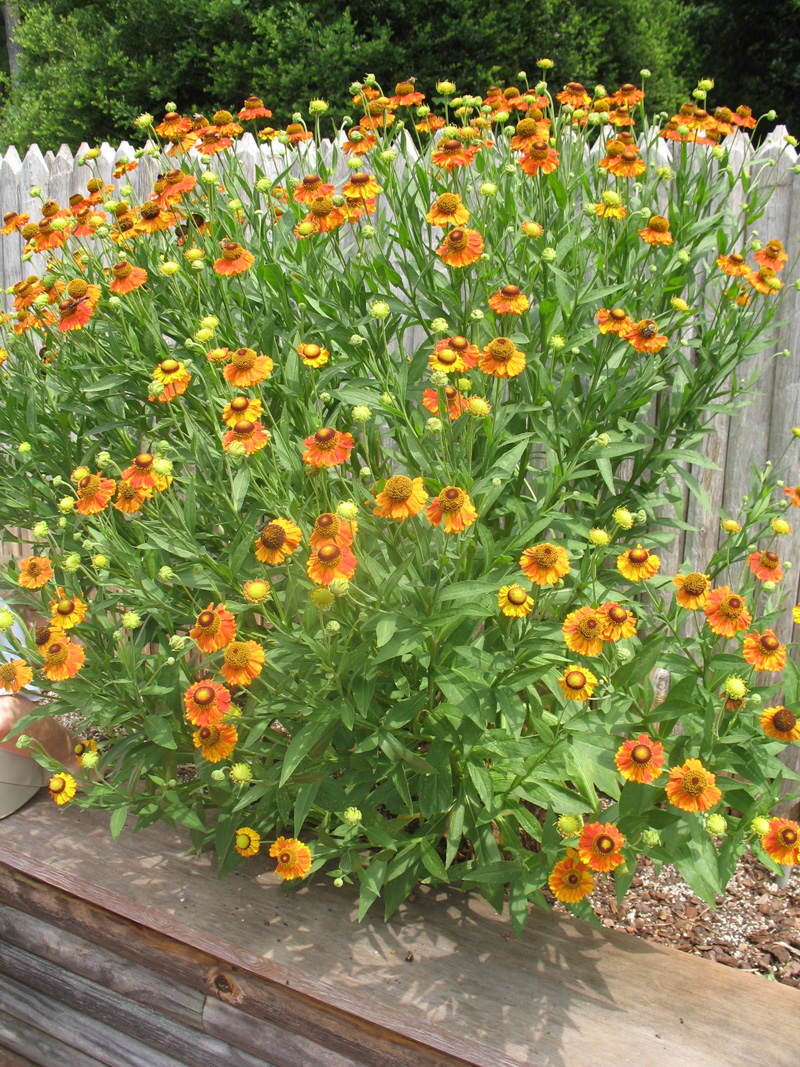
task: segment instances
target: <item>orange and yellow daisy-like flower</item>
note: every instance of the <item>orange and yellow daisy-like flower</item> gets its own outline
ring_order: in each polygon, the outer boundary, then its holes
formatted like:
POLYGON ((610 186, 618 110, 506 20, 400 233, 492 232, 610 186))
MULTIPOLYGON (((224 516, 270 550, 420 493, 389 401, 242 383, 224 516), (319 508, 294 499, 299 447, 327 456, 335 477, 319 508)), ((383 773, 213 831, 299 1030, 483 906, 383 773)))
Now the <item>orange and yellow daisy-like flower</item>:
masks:
POLYGON ((440 141, 431 158, 434 165, 443 169, 452 170, 457 168, 470 166, 474 160, 478 149, 464 144, 458 139, 453 138, 440 141))
POLYGON ((673 242, 673 238, 670 232, 670 226, 669 219, 663 216, 658 215, 654 215, 650 217, 647 227, 643 228, 638 231, 640 238, 647 243, 653 245, 671 245, 673 242))
POLYGON ((752 108, 741 104, 732 115, 732 122, 741 128, 748 129, 753 129, 756 125, 756 120, 752 115, 752 108))
POLYGON ((651 739, 647 734, 640 734, 637 738, 625 741, 618 750, 615 757, 615 763, 619 772, 626 780, 649 784, 661 775, 664 764, 664 750, 662 742, 651 739))
POLYGON ((236 836, 234 844, 237 852, 244 857, 247 858, 254 856, 259 852, 261 839, 260 834, 250 827, 239 827, 236 832, 236 836))
POLYGON ((429 356, 429 365, 432 370, 442 371, 446 373, 459 373, 463 372, 467 369, 462 355, 454 349, 446 347, 439 349, 437 345, 437 349, 429 356))
POLYGON ((786 658, 786 646, 781 643, 773 631, 769 628, 764 631, 763 635, 756 632, 746 635, 743 642, 743 655, 746 662, 758 671, 778 672, 784 669, 786 658))
POLYGON ((151 499, 154 491, 150 488, 138 489, 132 486, 130 482, 124 479, 119 482, 117 489, 117 496, 113 507, 124 514, 132 514, 138 512, 146 500, 151 499))
POLYGON ((777 817, 770 819, 768 832, 761 837, 761 846, 774 861, 785 866, 794 866, 800 862, 800 825, 794 821, 777 817))
POLYGON ((424 488, 423 479, 419 477, 413 479, 405 475, 395 475, 386 480, 383 490, 376 494, 375 499, 377 506, 374 510, 375 515, 397 521, 403 521, 418 514, 425 506, 429 497, 424 488))
POLYGON ((444 228, 451 226, 464 226, 468 221, 471 213, 463 204, 460 194, 447 192, 440 195, 426 214, 426 220, 432 225, 444 228))
POLYGON ((356 559, 347 544, 337 544, 329 541, 313 549, 307 562, 307 572, 312 581, 321 586, 327 586, 335 578, 342 578, 351 579, 356 571, 356 559))
POLYGON ((748 554, 748 564, 751 571, 758 580, 765 581, 780 581, 783 577, 783 571, 779 555, 772 551, 756 552, 748 554))
POLYGON ((106 508, 114 494, 116 483, 113 479, 104 478, 99 474, 92 474, 88 473, 78 481, 77 490, 76 510, 83 515, 98 514, 106 508))
POLYGON ((335 188, 333 185, 326 183, 316 174, 310 174, 303 177, 297 186, 293 189, 292 198, 299 203, 310 203, 315 197, 329 195, 333 193, 335 188))
POLYGON ((326 543, 331 543, 343 546, 350 546, 353 540, 354 532, 357 532, 357 523, 347 522, 334 513, 327 512, 319 515, 316 519, 308 544, 313 548, 326 543))
POLYGON ((652 578, 660 568, 661 562, 659 557, 637 543, 636 548, 629 549, 617 557, 617 568, 624 577, 631 581, 636 582, 652 578))
POLYGON ((509 283, 496 293, 489 297, 488 303, 496 315, 508 314, 521 315, 530 308, 529 298, 521 292, 518 286, 509 283))
POLYGON ((607 165, 608 171, 617 177, 624 177, 628 179, 639 178, 646 170, 646 163, 639 157, 638 150, 633 146, 624 148, 619 155, 611 157, 607 165))
POLYGON ((316 369, 321 367, 327 363, 330 355, 328 350, 314 343, 304 343, 297 345, 297 351, 304 365, 316 369))
POLYGON ((137 237, 143 234, 153 234, 171 228, 176 224, 177 220, 174 214, 159 207, 157 203, 149 201, 142 205, 139 218, 135 224, 132 236, 137 237))
POLYGON ((209 762, 216 763, 231 756, 238 740, 238 732, 234 726, 220 723, 202 726, 197 730, 193 732, 193 743, 195 748, 200 748, 202 757, 209 762))
POLYGON ((534 606, 534 601, 526 589, 514 583, 500 587, 498 594, 498 606, 502 613, 508 617, 523 618, 530 614, 534 606))
POLYGON ((627 210, 621 202, 617 203, 610 203, 606 199, 594 204, 595 214, 600 218, 607 218, 615 220, 620 220, 627 217, 627 210))
POLYGON ((99 301, 101 292, 98 286, 88 285, 83 279, 74 279, 69 284, 67 290, 68 296, 58 304, 59 315, 58 330, 64 332, 83 328, 89 321, 93 315, 99 301))
POLYGON ((626 839, 613 824, 594 822, 585 826, 580 835, 578 846, 578 852, 581 860, 589 866, 593 871, 602 872, 612 871, 624 861, 621 851, 626 839))
POLYGON ((144 285, 147 280, 147 271, 126 261, 120 261, 111 268, 112 280, 109 287, 111 293, 118 295, 125 295, 144 285))
MULTIPOLYGON (((456 421, 464 412, 466 403, 463 397, 454 386, 448 385, 443 388, 448 409, 448 414, 450 421, 456 421)), ((430 388, 423 391, 423 406, 435 415, 439 415, 439 390, 430 388)))
POLYGON ((616 602, 606 601, 596 610, 601 622, 602 637, 605 642, 614 642, 634 636, 636 632, 637 620, 631 610, 616 602))
POLYGON ((778 279, 775 268, 767 265, 768 266, 761 266, 758 271, 752 271, 747 274, 747 283, 754 289, 763 295, 775 294, 783 287, 783 283, 778 279))
POLYGON ((271 375, 274 365, 273 360, 268 355, 258 354, 253 348, 241 347, 231 353, 231 361, 224 369, 223 373, 224 379, 236 388, 248 388, 260 383, 271 375))
POLYGON ((169 357, 157 365, 153 372, 153 380, 162 383, 164 387, 163 391, 158 395, 157 400, 162 403, 170 401, 176 397, 182 395, 187 389, 191 376, 184 363, 169 357))
POLYGON ((478 515, 466 491, 460 487, 452 486, 445 486, 425 511, 426 516, 431 524, 438 526, 444 521, 444 532, 448 534, 462 532, 477 520, 478 515))
POLYGON ((562 631, 566 645, 570 650, 589 657, 599 655, 602 650, 604 642, 602 634, 603 630, 603 623, 595 609, 589 606, 584 606, 568 614, 562 627, 562 631))
POLYGON ((200 727, 218 724, 230 710, 231 704, 231 695, 227 687, 219 683, 204 680, 193 683, 184 694, 184 701, 186 718, 192 725, 200 727))
POLYGON ((556 98, 560 103, 569 105, 575 108, 579 108, 588 107, 591 103, 591 97, 582 84, 577 82, 568 82, 560 92, 556 94, 556 98))
POLYGON ((579 859, 577 851, 573 849, 568 849, 566 858, 557 862, 548 878, 548 885, 555 898, 564 904, 573 904, 577 903, 594 890, 594 878, 588 866, 579 859))
POLYGON ((244 597, 247 602, 253 604, 262 603, 266 598, 270 591, 270 586, 267 581, 260 579, 253 579, 245 582, 242 591, 244 597))
POLYGON ((356 198, 363 201, 374 199, 382 190, 373 176, 364 172, 357 172, 352 175, 348 182, 346 182, 342 188, 342 194, 347 198, 356 198))
POLYGON ((264 107, 262 99, 255 96, 250 96, 245 99, 243 108, 238 113, 238 118, 243 121, 254 120, 258 118, 272 118, 272 112, 268 109, 264 107))
POLYGON ((722 254, 716 259, 716 263, 725 274, 734 277, 742 277, 750 274, 750 269, 745 260, 744 256, 739 253, 732 253, 729 255, 722 254))
POLYGON ((302 533, 299 527, 287 519, 278 517, 272 520, 264 527, 254 543, 256 558, 261 562, 271 565, 279 565, 288 557, 294 554, 302 539, 302 533))
POLYGON ((268 444, 270 437, 259 420, 240 419, 223 434, 223 449, 228 452, 235 442, 241 444, 246 455, 256 454, 268 444))
POLYGON ((255 261, 255 257, 237 242, 229 240, 222 243, 221 248, 222 256, 214 262, 213 268, 216 273, 222 276, 231 277, 247 271, 255 261))
POLYGON ((61 630, 68 630, 79 624, 85 617, 87 610, 87 606, 79 597, 67 597, 63 587, 59 587, 57 596, 50 601, 51 618, 50 622, 52 627, 61 630))
POLYGON ((50 797, 57 805, 61 806, 69 802, 76 795, 76 783, 74 778, 69 774, 65 772, 61 772, 49 778, 48 789, 50 797))
POLYGON ((446 349, 454 351, 464 362, 466 369, 472 369, 477 363, 479 356, 479 351, 476 345, 472 344, 465 337, 458 335, 440 340, 436 345, 436 352, 438 353, 446 349))
POLYGON ((223 410, 222 419, 225 425, 232 427, 243 418, 255 423, 262 415, 262 403, 260 399, 243 396, 234 396, 223 410))
POLYGON ((662 350, 668 342, 668 337, 664 335, 659 335, 657 323, 651 319, 643 319, 633 324, 623 336, 638 352, 645 352, 654 354, 662 350))
POLYGON ((226 610, 224 604, 218 604, 215 609, 213 599, 204 611, 200 612, 192 629, 189 636, 195 640, 199 649, 208 654, 214 653, 235 639, 237 627, 233 614, 226 610))
POLYGON ((794 506, 800 507, 800 485, 784 488, 784 493, 789 499, 789 503, 794 506))
POLYGON ((788 743, 793 742, 800 739, 800 727, 796 713, 783 706, 764 708, 760 718, 760 727, 768 737, 788 743))
POLYGON ((3 235, 8 235, 13 232, 18 232, 30 221, 30 217, 28 213, 19 214, 14 211, 9 211, 3 217, 3 225, 0 231, 3 235))
POLYGON ((153 470, 154 456, 149 453, 140 453, 133 460, 130 466, 123 471, 121 475, 122 480, 126 481, 135 489, 159 489, 158 477, 153 470))
POLYGON ((232 357, 232 351, 225 347, 219 347, 209 350, 207 353, 207 360, 211 363, 221 363, 228 362, 232 357))
POLYGON ((83 757, 88 753, 98 753, 98 747, 96 741, 92 739, 81 739, 75 744, 73 749, 78 766, 83 766, 83 757))
POLYGON ((519 121, 516 125, 515 132, 510 141, 510 147, 513 151, 528 152, 535 142, 546 141, 550 135, 550 120, 544 117, 542 111, 534 108, 529 115, 519 121))
POLYGON ((42 588, 54 573, 49 558, 41 556, 32 556, 19 561, 19 573, 18 582, 23 588, 32 589, 42 588))
POLYGON ((415 106, 422 103, 425 98, 424 94, 415 90, 413 82, 407 81, 395 84, 395 95, 389 99, 389 103, 394 107, 408 107, 415 106))
POLYGON ((15 695, 20 689, 26 686, 32 681, 33 673, 31 668, 23 659, 13 659, 0 663, 0 688, 15 695))
POLYGON ((599 679, 587 668, 570 665, 565 670, 562 676, 558 678, 558 683, 567 699, 583 702, 590 699, 599 679))
POLYGON ((559 152, 552 148, 546 140, 535 140, 530 146, 527 152, 519 161, 519 166, 526 175, 533 176, 539 171, 545 174, 549 174, 555 171, 559 165, 560 157, 559 152))
POLYGON ((537 239, 543 236, 544 232, 544 227, 538 222, 530 220, 526 220, 521 223, 521 229, 524 235, 531 239, 537 239))
POLYGON ((682 608, 693 611, 704 607, 709 593, 711 583, 709 575, 691 571, 688 575, 676 574, 673 580, 673 584, 677 591, 676 600, 682 608))
MULTIPOLYGON (((343 207, 336 207, 332 197, 328 195, 316 196, 310 203, 308 215, 294 227, 295 236, 299 239, 305 239, 313 234, 331 232, 341 227, 348 217, 348 211, 343 207)), ((366 203, 355 197, 352 202, 358 206, 366 203)), ((355 218, 363 212, 359 210, 354 214, 355 218)), ((374 200, 365 202, 374 205, 374 200)))
POLYGON ((43 649, 44 664, 41 670, 45 677, 52 681, 61 681, 69 679, 75 676, 84 664, 85 658, 85 652, 81 646, 73 642, 64 634, 53 634, 55 639, 43 649))
POLYGON ((755 252, 755 258, 760 266, 767 266, 778 272, 783 269, 788 259, 788 255, 784 251, 783 243, 777 239, 773 239, 768 241, 764 247, 755 252))
POLYGON ((721 800, 721 791, 715 784, 716 776, 704 767, 698 759, 688 758, 683 765, 672 768, 669 773, 669 780, 666 786, 667 798, 672 805, 686 812, 707 811, 721 800))
POLYGON ((351 134, 343 144, 343 149, 346 154, 351 154, 357 157, 366 155, 375 148, 377 141, 375 134, 361 128, 352 128, 351 134))
POLYGON ((270 848, 270 856, 277 860, 276 873, 285 881, 303 878, 307 875, 311 867, 312 858, 310 848, 295 838, 287 839, 281 836, 276 841, 270 848))
POLYGON ((261 673, 265 659, 264 650, 255 642, 251 640, 243 641, 234 640, 225 647, 223 663, 220 669, 228 685, 248 686, 261 673))
POLYGON ((452 229, 445 235, 443 244, 436 250, 436 254, 450 267, 458 269, 471 265, 477 261, 484 249, 484 242, 479 232, 465 227, 457 227, 452 229))
POLYGON ((553 585, 570 572, 570 563, 566 550, 562 547, 549 542, 544 542, 531 547, 524 550, 519 561, 519 565, 525 575, 535 584, 540 586, 553 585))
POLYGON ((613 333, 620 336, 624 336, 635 324, 622 308, 617 307, 610 310, 602 308, 596 313, 596 321, 601 334, 613 333))
POLYGON ((517 349, 512 341, 505 336, 495 337, 484 349, 479 361, 479 368, 485 373, 498 378, 509 378, 517 376, 524 370, 526 363, 526 357, 524 353, 517 349))
POLYGON ((753 618, 747 610, 745 599, 731 590, 728 586, 722 586, 710 591, 703 607, 710 629, 719 636, 731 638, 738 632, 749 628, 753 618))
POLYGON ((630 83, 625 83, 613 94, 613 98, 616 103, 622 106, 629 108, 639 103, 643 100, 645 95, 643 91, 630 83))
POLYGON ((305 450, 302 456, 303 462, 316 467, 328 467, 340 465, 346 462, 355 444, 352 434, 345 432, 340 432, 332 428, 323 427, 304 440, 305 450))

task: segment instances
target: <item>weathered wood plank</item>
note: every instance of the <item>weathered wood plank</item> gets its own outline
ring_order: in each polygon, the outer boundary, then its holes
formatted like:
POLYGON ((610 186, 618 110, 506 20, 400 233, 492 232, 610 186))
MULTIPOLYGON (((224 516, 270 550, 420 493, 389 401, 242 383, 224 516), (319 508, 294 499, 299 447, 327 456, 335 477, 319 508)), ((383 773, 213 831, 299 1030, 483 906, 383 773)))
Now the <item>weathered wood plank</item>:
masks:
POLYGON ((54 1067, 57 1063, 61 1067, 106 1067, 106 1062, 87 1055, 47 1034, 30 1024, 22 1021, 0 1010, 0 1067, 54 1067))

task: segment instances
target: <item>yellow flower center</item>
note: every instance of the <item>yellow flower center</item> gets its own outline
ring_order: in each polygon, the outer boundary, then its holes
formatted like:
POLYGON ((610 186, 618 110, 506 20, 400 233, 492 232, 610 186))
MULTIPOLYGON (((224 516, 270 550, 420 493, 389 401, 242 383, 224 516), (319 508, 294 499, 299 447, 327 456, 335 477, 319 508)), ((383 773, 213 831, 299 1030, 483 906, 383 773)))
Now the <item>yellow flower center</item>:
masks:
POLYGON ((489 343, 488 347, 490 356, 497 362, 502 363, 507 363, 514 355, 516 351, 515 347, 512 341, 505 337, 497 337, 489 343))
POLYGON ((693 797, 699 796, 706 790, 708 782, 706 774, 702 771, 692 771, 684 774, 682 780, 682 788, 684 792, 693 797))
POLYGON ((180 366, 179 362, 173 359, 168 359, 161 362, 160 368, 162 372, 168 375, 173 374, 178 371, 180 366))
POLYGON ((719 606, 719 610, 723 617, 730 619, 736 619, 741 615, 744 610, 744 601, 739 597, 735 595, 728 595, 722 599, 719 606))
POLYGON ((444 214, 451 215, 455 213, 459 206, 459 197, 451 193, 444 193, 438 197, 435 203, 435 207, 438 212, 444 214))
POLYGON ((273 522, 267 525, 262 531, 259 539, 262 545, 268 549, 278 549, 284 544, 287 538, 286 531, 278 524, 273 522))
POLYGON ((776 239, 769 240, 764 250, 768 258, 777 259, 783 251, 783 245, 781 241, 776 239))
POLYGON ((772 721, 773 726, 778 732, 785 733, 791 732, 795 727, 797 723, 797 716, 789 709, 782 707, 774 714, 772 721))
POLYGON ((522 606, 526 604, 528 597, 526 590, 517 586, 513 586, 508 591, 506 595, 509 602, 516 606, 522 606))
POLYGON ((78 492, 81 499, 89 499, 97 495, 101 487, 101 479, 96 475, 87 475, 82 478, 78 484, 78 492))
POLYGON ((551 543, 545 543, 537 546, 533 549, 533 557, 538 566, 545 568, 549 568, 555 566, 557 562, 558 556, 556 548, 551 543))
POLYGON ((564 680, 567 688, 575 691, 579 691, 585 687, 587 680, 586 676, 581 670, 571 670, 566 675, 564 680))
POLYGON ((222 248, 222 257, 226 260, 232 262, 240 258, 243 250, 241 246, 236 242, 229 241, 224 244, 222 248))
POLYGON ((400 97, 409 95, 414 92, 414 85, 410 82, 402 82, 396 84, 395 91, 396 96, 400 97))
POLYGON ((457 335, 449 339, 448 346, 449 347, 462 353, 469 348, 469 342, 464 336, 457 335))
POLYGON ((780 642, 774 635, 766 634, 760 638, 758 643, 761 651, 768 655, 774 654, 780 648, 780 642))
POLYGON ((59 794, 65 790, 66 786, 66 780, 61 776, 53 776, 50 781, 49 786, 49 791, 54 794, 59 794))
POLYGON ((409 499, 413 492, 414 487, 412 479, 403 475, 397 475, 389 478, 385 485, 385 493, 393 502, 402 503, 409 499))
POLYGON ((231 399, 230 406, 232 412, 240 413, 246 411, 250 402, 249 398, 242 396, 238 396, 231 399))
POLYGON ((114 265, 112 269, 115 279, 120 280, 125 280, 132 274, 133 268, 131 264, 123 261, 114 265))
POLYGON ((257 357, 257 353, 253 349, 244 347, 235 350, 232 356, 232 363, 237 369, 246 370, 252 369, 255 364, 257 357))
POLYGON ((335 537, 339 532, 341 524, 339 518, 331 513, 324 513, 318 517, 315 523, 314 532, 329 536, 335 537))
POLYGON ((60 615, 67 616, 71 615, 75 608, 75 604, 73 600, 61 600, 56 607, 56 613, 60 615))
POLYGON ((639 766, 645 766, 650 763, 652 756, 652 751, 649 746, 642 744, 637 744, 631 751, 631 760, 639 766))
POLYGON ((466 498, 466 494, 464 490, 457 487, 449 486, 440 492, 438 499, 441 509, 445 512, 451 513, 460 510, 464 503, 466 498))
POLYGON ((735 266, 739 266, 744 265, 745 261, 744 256, 738 253, 732 253, 728 258, 729 263, 735 266))
POLYGON ((333 211, 334 205, 332 198, 327 195, 317 197, 310 203, 310 213, 316 217, 324 217, 328 215, 333 211))
POLYGON ((507 298, 515 298, 521 295, 521 292, 518 286, 511 284, 504 286, 501 290, 501 294, 507 298))
POLYGON ((528 117, 521 120, 516 127, 516 135, 523 137, 527 137, 532 135, 536 132, 537 124, 532 118, 528 117))
POLYGON ((465 230, 458 228, 450 231, 446 239, 448 246, 451 251, 459 251, 463 250, 468 246, 469 240, 469 236, 465 230))
POLYGON ((458 362, 459 358, 458 354, 451 349, 445 348, 438 353, 436 358, 439 363, 446 366, 453 366, 458 362))
POLYGON ((289 123, 286 128, 286 132, 291 135, 294 134, 302 133, 304 130, 302 123, 289 123))
POLYGON ((621 308, 617 307, 612 309, 609 313, 610 318, 617 322, 623 322, 627 317, 627 313, 621 308))
POLYGON ((705 575, 698 572, 692 572, 684 578, 684 589, 690 596, 698 596, 705 592, 709 583, 709 579, 705 575))
POLYGON ((614 839, 609 834, 599 834, 594 840, 592 846, 592 851, 598 855, 607 855, 613 853, 616 847, 614 839))
POLYGON ((195 692, 192 698, 194 703, 202 707, 207 707, 214 703, 216 695, 214 689, 209 686, 200 686, 195 692))
POLYGON ((225 664, 236 669, 242 669, 247 666, 252 657, 251 651, 246 642, 233 641, 225 648, 224 658, 225 664))
POLYGON ((303 355, 308 358, 315 359, 319 356, 321 351, 320 346, 312 343, 303 345, 303 355))
POLYGON ((317 558, 319 563, 326 568, 333 569, 341 563, 343 553, 338 545, 323 545, 318 551, 317 558))
POLYGON ((319 450, 326 451, 332 450, 338 444, 339 436, 339 432, 331 428, 322 428, 314 434, 314 441, 316 446, 319 450))
POLYGON ((49 665, 56 666, 62 665, 68 657, 69 653, 69 646, 65 643, 58 642, 49 646, 45 654, 45 658, 49 665))
POLYGON ((14 682, 16 675, 16 668, 11 662, 5 662, 0 665, 0 680, 6 684, 10 684, 14 682))
POLYGON ((371 176, 364 172, 357 172, 350 178, 350 184, 356 186, 364 186, 368 184, 371 176))
POLYGON ((213 118, 214 125, 219 126, 224 126, 232 122, 233 118, 232 114, 226 110, 221 110, 216 112, 213 118))
POLYGON ((251 838, 249 834, 241 832, 237 835, 236 842, 237 849, 246 850, 251 846, 251 838))
POLYGON ((149 471, 153 464, 153 455, 146 453, 140 453, 133 459, 133 465, 141 472, 149 471))
POLYGON ((620 605, 612 605, 608 610, 607 614, 611 622, 618 626, 624 625, 628 618, 628 611, 620 605))
POLYGON ((793 848, 798 842, 798 832, 794 829, 790 827, 785 827, 777 833, 778 841, 786 848, 793 848))
POLYGON ((659 215, 655 215, 650 218, 648 227, 658 233, 665 233, 669 231, 670 225, 668 219, 659 215))
POLYGON ((198 615, 197 620, 197 626, 205 635, 214 636, 219 632, 221 625, 221 618, 216 612, 209 610, 205 610, 198 615))

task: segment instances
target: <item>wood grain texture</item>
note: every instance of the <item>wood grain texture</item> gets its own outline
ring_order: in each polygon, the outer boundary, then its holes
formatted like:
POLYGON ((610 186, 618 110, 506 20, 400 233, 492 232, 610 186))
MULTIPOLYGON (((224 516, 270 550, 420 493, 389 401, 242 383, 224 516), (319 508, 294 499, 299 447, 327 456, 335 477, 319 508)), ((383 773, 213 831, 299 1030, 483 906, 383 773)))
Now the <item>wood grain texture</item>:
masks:
MULTIPOLYGON (((359 927, 354 920, 355 902, 350 892, 319 883, 286 894, 260 858, 218 883, 208 857, 186 857, 177 834, 163 826, 111 843, 104 818, 70 808, 58 813, 48 804, 34 802, 0 824, 0 859, 8 866, 137 923, 229 965, 223 977, 229 1003, 243 1008, 249 1000, 291 990, 308 1006, 318 1005, 395 1034, 421 1055, 438 1050, 458 1062, 493 1067, 523 1064, 556 1067, 586 1060, 586 1049, 592 1049, 591 1067, 618 1067, 623 1047, 629 1062, 659 1067, 690 1061, 694 1067, 736 1067, 763 1062, 764 1019, 769 1019, 771 1031, 794 1027, 800 1003, 796 991, 671 950, 536 910, 521 941, 512 939, 509 922, 496 916, 482 900, 449 892, 421 892, 387 924, 369 916, 359 927)), ((770 1067, 796 1067, 795 1050, 779 1044, 770 1046, 770 1067)), ((354 1048, 352 1053, 375 1065, 391 1062, 354 1048)), ((395 1064, 428 1063, 436 1060, 395 1058, 395 1064)), ((7 872, 0 886, 6 899, 8 880, 20 877, 7 872)), ((307 1036, 322 1040, 320 1033, 309 1028, 307 1036)))
POLYGON ((37 1028, 0 1010, 0 1067, 53 1067, 58 1064, 62 1067, 107 1067, 106 1063, 67 1046, 62 1042, 37 1028))

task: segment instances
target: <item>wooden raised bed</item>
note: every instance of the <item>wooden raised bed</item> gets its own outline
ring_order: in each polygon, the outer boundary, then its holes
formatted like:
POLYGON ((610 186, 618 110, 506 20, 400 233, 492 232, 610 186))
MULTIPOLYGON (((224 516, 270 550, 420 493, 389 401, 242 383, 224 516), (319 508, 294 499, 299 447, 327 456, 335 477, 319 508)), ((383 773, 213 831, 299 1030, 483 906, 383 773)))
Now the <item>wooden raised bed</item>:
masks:
POLYGON ((795 990, 614 931, 599 931, 582 922, 534 910, 522 941, 514 941, 510 926, 477 897, 422 891, 386 926, 377 914, 357 925, 353 890, 336 889, 325 880, 286 894, 261 856, 219 882, 208 856, 184 855, 185 844, 175 832, 160 826, 111 842, 106 817, 55 806, 40 797, 0 824, 0 1051, 0 1063, 11 1067, 60 1063, 61 1067, 174 1067, 218 1062, 230 1067, 456 1067, 570 1066, 733 1067, 770 1063, 771 1067, 797 1067, 796 1029, 800 1000, 795 990))

